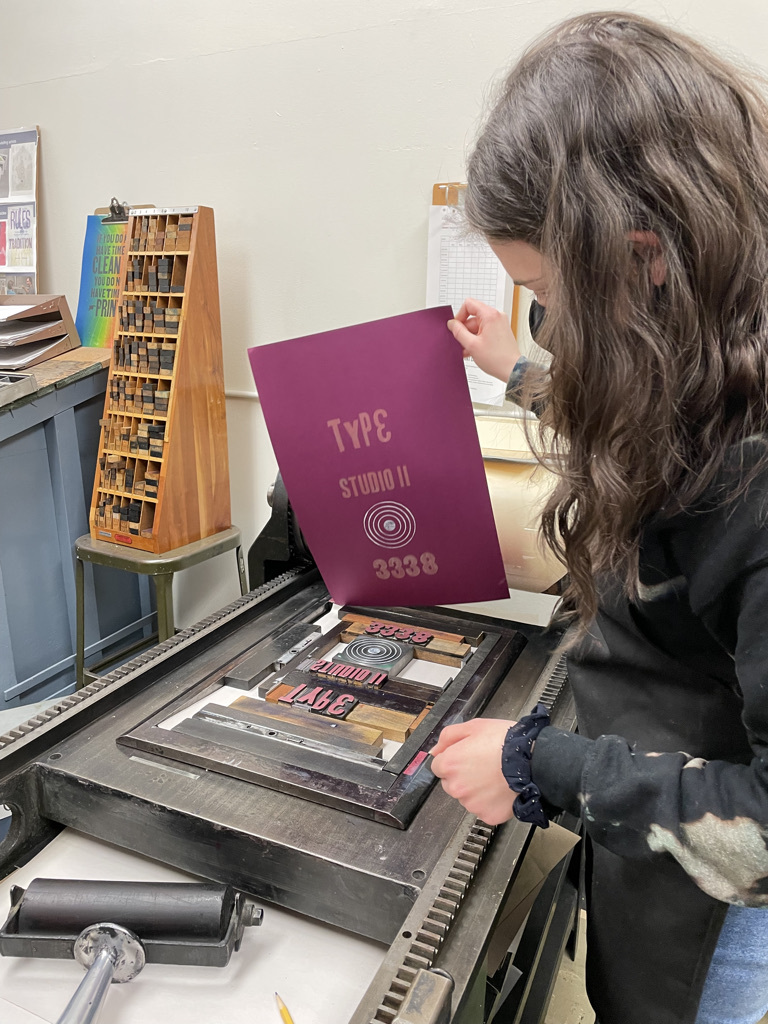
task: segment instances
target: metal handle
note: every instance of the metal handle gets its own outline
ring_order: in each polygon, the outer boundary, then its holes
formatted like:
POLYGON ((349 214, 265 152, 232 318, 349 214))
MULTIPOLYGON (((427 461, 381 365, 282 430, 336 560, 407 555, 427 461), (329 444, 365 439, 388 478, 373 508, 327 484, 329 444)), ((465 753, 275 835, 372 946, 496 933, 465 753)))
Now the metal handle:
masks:
POLYGON ((87 972, 56 1024, 96 1024, 107 992, 111 982, 121 983, 132 980, 143 968, 145 961, 144 949, 136 935, 121 926, 110 923, 102 923, 85 928, 76 940, 73 949, 75 959, 83 966, 87 968, 87 972))

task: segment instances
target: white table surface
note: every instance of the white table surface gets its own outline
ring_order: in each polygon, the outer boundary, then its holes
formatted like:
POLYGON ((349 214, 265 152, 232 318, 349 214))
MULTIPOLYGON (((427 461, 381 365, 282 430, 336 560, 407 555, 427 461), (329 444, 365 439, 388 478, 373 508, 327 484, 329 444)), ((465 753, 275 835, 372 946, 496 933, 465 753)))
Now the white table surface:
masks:
MULTIPOLYGON (((295 1024, 347 1024, 388 950, 383 945, 322 924, 289 911, 264 903, 264 924, 246 929, 242 945, 225 968, 191 967, 150 964, 130 983, 111 986, 100 1018, 103 1024, 281 1024, 273 994, 278 992, 289 1009, 295 1024)), ((190 881, 194 877, 67 828, 30 862, 0 882, 0 920, 4 920, 10 908, 10 887, 15 884, 26 887, 34 877, 166 881, 190 881)), ((0 1024, 54 1024, 85 973, 75 961, 0 957, 0 1024)))

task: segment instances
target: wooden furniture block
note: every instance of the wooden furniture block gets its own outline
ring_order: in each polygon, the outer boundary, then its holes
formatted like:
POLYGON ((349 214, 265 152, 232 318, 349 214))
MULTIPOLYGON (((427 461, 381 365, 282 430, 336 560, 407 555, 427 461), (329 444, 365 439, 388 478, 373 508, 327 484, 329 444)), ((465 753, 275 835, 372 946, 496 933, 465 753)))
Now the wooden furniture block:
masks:
POLYGON ((135 211, 129 220, 127 250, 122 262, 116 327, 90 518, 91 537, 161 554, 228 529, 231 525, 223 367, 213 211, 203 206, 177 210, 135 211), (146 222, 156 220, 158 229, 151 233, 146 222), (113 463, 114 456, 124 456, 122 465, 113 463), (184 231, 180 230, 181 218, 186 218, 184 231))
POLYGON ((383 735, 381 730, 344 721, 334 722, 312 715, 305 711, 288 706, 269 704, 241 696, 227 709, 213 704, 205 707, 204 711, 214 710, 220 713, 233 713, 244 720, 268 729, 272 729, 334 745, 352 751, 378 757, 382 752, 383 735))
POLYGON ((346 721, 350 723, 380 729, 386 739, 404 742, 413 729, 418 718, 408 714, 368 704, 360 703, 349 712, 346 721))
POLYGON ((279 683, 275 684, 273 683, 271 688, 264 696, 265 701, 274 704, 278 703, 281 697, 290 692, 292 688, 291 684, 279 683))
POLYGON ((414 652, 416 659, 457 667, 461 666, 464 660, 471 650, 470 645, 465 643, 455 643, 438 639, 434 639, 423 648, 416 648, 414 652))
POLYGON ((429 711, 431 706, 425 708, 417 717, 412 724, 410 732, 414 732, 426 717, 429 711))

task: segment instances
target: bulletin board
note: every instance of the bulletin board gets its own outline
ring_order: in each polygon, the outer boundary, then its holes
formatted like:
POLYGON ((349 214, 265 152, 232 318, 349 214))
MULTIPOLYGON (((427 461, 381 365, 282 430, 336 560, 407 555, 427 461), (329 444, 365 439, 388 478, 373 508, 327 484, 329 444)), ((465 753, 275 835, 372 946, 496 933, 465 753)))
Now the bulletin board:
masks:
POLYGON ((0 295, 35 294, 40 291, 37 267, 38 175, 39 129, 35 128, 0 129, 0 295))

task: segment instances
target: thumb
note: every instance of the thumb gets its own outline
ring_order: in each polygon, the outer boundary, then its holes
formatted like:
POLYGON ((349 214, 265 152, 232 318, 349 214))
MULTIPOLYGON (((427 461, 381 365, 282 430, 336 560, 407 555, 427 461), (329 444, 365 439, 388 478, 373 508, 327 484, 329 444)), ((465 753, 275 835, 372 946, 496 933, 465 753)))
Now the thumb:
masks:
POLYGON ((477 335, 470 330, 456 318, 448 321, 447 325, 457 342, 464 348, 465 352, 477 343, 477 335))

